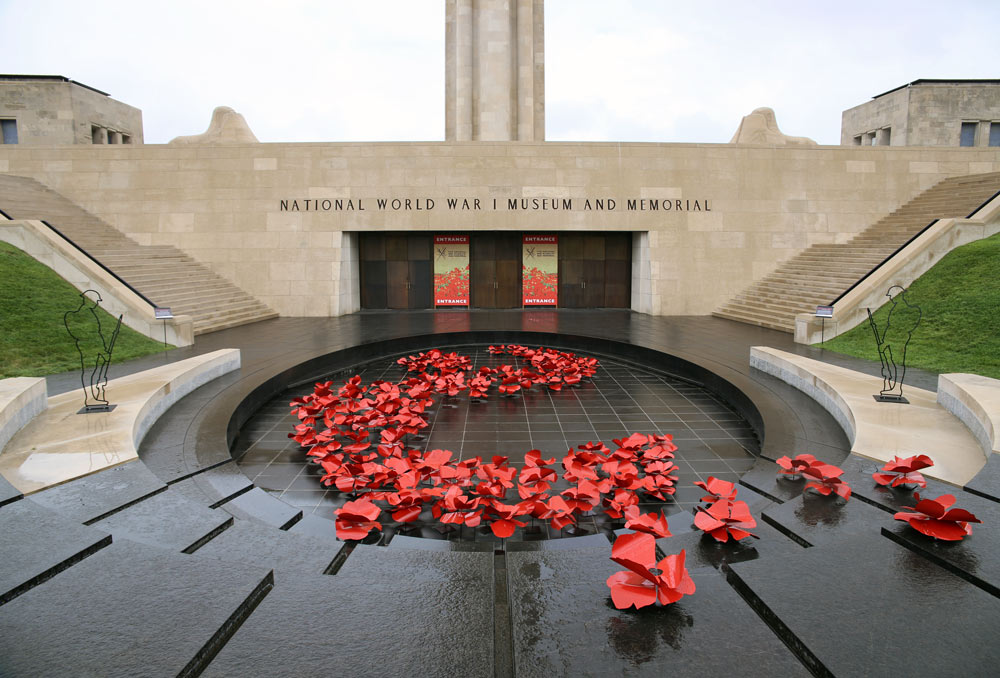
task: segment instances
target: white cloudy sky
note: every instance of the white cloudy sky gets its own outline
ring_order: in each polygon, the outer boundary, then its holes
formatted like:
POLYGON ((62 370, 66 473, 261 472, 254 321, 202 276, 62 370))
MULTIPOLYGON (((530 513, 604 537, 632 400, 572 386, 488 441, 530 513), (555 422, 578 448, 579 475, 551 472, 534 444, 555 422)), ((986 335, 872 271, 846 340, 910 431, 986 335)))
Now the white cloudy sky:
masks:
MULTIPOLYGON (((840 113, 875 95, 918 78, 1000 78, 1000 3, 995 0, 765 1, 546 0, 546 127, 548 140, 728 142, 743 115, 760 106, 772 106, 782 131, 828 144, 839 143, 840 113)), ((204 132, 214 106, 227 104, 243 114, 260 141, 441 140, 444 132, 444 0, 288 0, 284 1, 174 0, 167 2, 92 0, 0 0, 0 72, 59 75, 90 85, 143 110, 146 143, 163 143, 176 136, 204 132)))

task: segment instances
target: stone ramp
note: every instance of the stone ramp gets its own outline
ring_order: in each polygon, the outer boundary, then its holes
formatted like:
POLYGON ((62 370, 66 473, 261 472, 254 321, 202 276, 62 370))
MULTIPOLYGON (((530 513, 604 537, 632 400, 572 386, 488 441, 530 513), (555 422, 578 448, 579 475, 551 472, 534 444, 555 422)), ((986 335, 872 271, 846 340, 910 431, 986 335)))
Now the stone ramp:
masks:
POLYGON ((820 244, 812 246, 778 266, 775 271, 753 284, 714 312, 715 316, 793 333, 796 313, 815 312, 816 306, 830 303, 935 219, 967 217, 1000 189, 1000 172, 949 178, 937 184, 843 244, 820 244))
POLYGON ((188 315, 193 318, 195 335, 206 333, 276 317, 275 312, 239 288, 173 246, 146 246, 140 245, 97 217, 33 179, 0 174, 0 209, 12 219, 45 220, 157 305, 170 307, 175 315, 188 315))

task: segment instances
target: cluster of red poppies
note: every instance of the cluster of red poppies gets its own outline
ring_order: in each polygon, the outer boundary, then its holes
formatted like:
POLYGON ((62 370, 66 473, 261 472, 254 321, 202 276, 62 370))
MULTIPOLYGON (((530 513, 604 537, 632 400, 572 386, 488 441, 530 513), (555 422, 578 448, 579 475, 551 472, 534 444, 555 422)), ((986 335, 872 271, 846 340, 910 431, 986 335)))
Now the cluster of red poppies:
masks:
POLYGON ((512 346, 490 346, 490 352, 520 357, 525 367, 482 368, 472 376, 471 362, 466 356, 434 350, 398 360, 412 375, 398 384, 380 381, 364 386, 357 375, 334 391, 332 382, 318 383, 311 394, 292 400, 293 413, 301 420, 290 437, 308 450, 307 455, 325 470, 320 482, 357 497, 336 511, 338 537, 358 540, 379 529, 383 502, 395 521, 414 522, 427 505, 439 523, 474 526, 487 525, 497 537, 508 538, 526 517, 547 522, 557 530, 575 523, 578 515, 600 507, 614 519, 628 515, 639 524, 657 525, 655 517, 646 519, 638 512, 639 492, 663 500, 673 492, 676 479, 671 436, 635 434, 617 441, 614 453, 602 443, 587 443, 569 451, 562 461, 563 477, 571 486, 557 495, 549 491, 558 477, 555 458, 544 460, 536 449, 526 453, 521 471, 509 465, 507 457, 495 456, 488 463, 478 457, 455 463, 449 450, 408 450, 404 437, 417 434, 428 425, 425 414, 435 394, 454 396, 467 389, 472 397, 483 398, 494 383, 506 395, 538 384, 556 390, 595 374, 598 360, 560 351, 512 346), (507 494, 516 488, 519 501, 508 503, 507 494))
MULTIPOLYGON (((906 522, 914 529, 928 536, 945 541, 959 541, 973 532, 970 523, 983 522, 968 510, 952 507, 956 501, 955 495, 946 494, 934 499, 922 499, 918 493, 913 493, 917 503, 911 510, 895 512, 894 519, 906 522)), ((850 487, 840 477, 843 473, 842 469, 816 460, 812 455, 802 454, 794 458, 782 457, 776 460, 782 474, 791 478, 804 477, 812 479, 803 489, 811 488, 823 495, 837 494, 847 500, 851 495, 850 487)), ((871 476, 878 485, 905 490, 927 486, 926 478, 918 471, 933 466, 933 462, 927 455, 915 455, 904 458, 896 456, 871 476)))
POLYGON ((437 298, 449 300, 468 300, 469 296, 469 270, 467 265, 463 268, 456 268, 451 270, 446 273, 434 273, 434 289, 437 298))
POLYGON ((524 297, 530 299, 556 299, 557 291, 558 274, 545 272, 535 267, 528 268, 524 266, 522 284, 524 297))
MULTIPOLYGON (((655 603, 668 604, 694 593, 696 588, 685 566, 686 550, 656 561, 655 552, 655 538, 671 537, 667 523, 661 514, 639 514, 637 507, 629 507, 624 512, 629 519, 625 527, 637 532, 619 537, 613 545, 611 559, 628 569, 612 574, 607 580, 614 605, 620 610, 632 606, 638 609, 655 603)), ((708 493, 701 499, 708 505, 696 507, 694 526, 718 541, 739 540, 749 537, 758 538, 747 530, 757 525, 745 501, 736 500, 737 490, 734 483, 710 476, 707 481, 694 483, 708 493)))
MULTIPOLYGON (((950 508, 957 502, 955 495, 945 494, 935 499, 922 499, 919 493, 914 492, 914 498, 918 501, 911 511, 902 511, 894 513, 894 519, 907 522, 912 528, 928 536, 945 541, 958 541, 973 533, 970 523, 983 522, 969 511, 959 508, 950 508)), ((934 462, 926 455, 916 455, 904 458, 895 456, 873 475, 873 479, 882 486, 904 490, 913 489, 918 486, 926 489, 927 481, 919 471, 933 466, 934 462)))
POLYGON ((410 390, 422 381, 429 385, 428 391, 450 396, 454 396, 467 389, 471 398, 479 400, 486 399, 490 388, 496 383, 501 395, 512 396, 522 389, 527 390, 536 385, 546 385, 550 390, 559 391, 565 385, 575 385, 595 374, 600 364, 596 359, 545 348, 532 349, 521 345, 489 346, 489 352, 495 355, 508 354, 520 358, 526 366, 518 368, 505 364, 495 368, 483 366, 475 374, 471 373, 471 363, 468 358, 453 352, 446 354, 437 349, 400 359, 396 362, 415 375, 402 383, 410 390))

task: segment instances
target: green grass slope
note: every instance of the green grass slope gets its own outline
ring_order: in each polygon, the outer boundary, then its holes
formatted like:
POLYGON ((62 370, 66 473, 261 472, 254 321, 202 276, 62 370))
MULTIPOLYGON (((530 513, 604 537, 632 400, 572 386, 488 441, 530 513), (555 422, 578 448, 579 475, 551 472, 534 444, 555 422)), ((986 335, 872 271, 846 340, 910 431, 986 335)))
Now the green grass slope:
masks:
MULTIPOLYGON (((907 350, 906 366, 920 368, 939 373, 964 372, 1000 379, 1000 234, 953 250, 909 287, 906 296, 910 303, 919 306, 922 312, 921 323, 914 333, 907 350)), ((830 350, 875 361, 879 360, 873 333, 867 321, 842 335, 819 345, 830 350)), ((886 304, 873 314, 880 329, 884 326, 890 305, 886 304)))
MULTIPOLYGON (((4 242, 0 242, 0 378, 19 376, 42 376, 80 368, 79 353, 63 322, 64 313, 80 307, 80 292, 50 269, 22 251, 4 242)), ((112 364, 164 350, 163 344, 138 333, 123 324, 113 350, 112 364)), ((109 339, 117 320, 99 308, 101 326, 109 339)))

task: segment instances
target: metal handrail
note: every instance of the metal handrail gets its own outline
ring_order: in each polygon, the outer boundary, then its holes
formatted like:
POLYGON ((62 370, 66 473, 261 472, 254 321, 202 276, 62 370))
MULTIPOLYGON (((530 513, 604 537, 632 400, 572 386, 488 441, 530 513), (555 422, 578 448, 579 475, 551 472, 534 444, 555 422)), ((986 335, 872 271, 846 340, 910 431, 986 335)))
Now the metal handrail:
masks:
POLYGON ((92 255, 53 225, 44 220, 39 220, 46 226, 89 259, 147 303, 154 308, 158 308, 156 304, 92 255))
MULTIPOLYGON (((833 306, 840 300, 874 273, 939 221, 941 219, 934 219, 874 267, 867 273, 859 279, 827 305, 833 306)), ((1000 195, 1000 190, 999 190, 972 211, 969 215, 965 217, 967 219, 972 217, 1000 195)))

